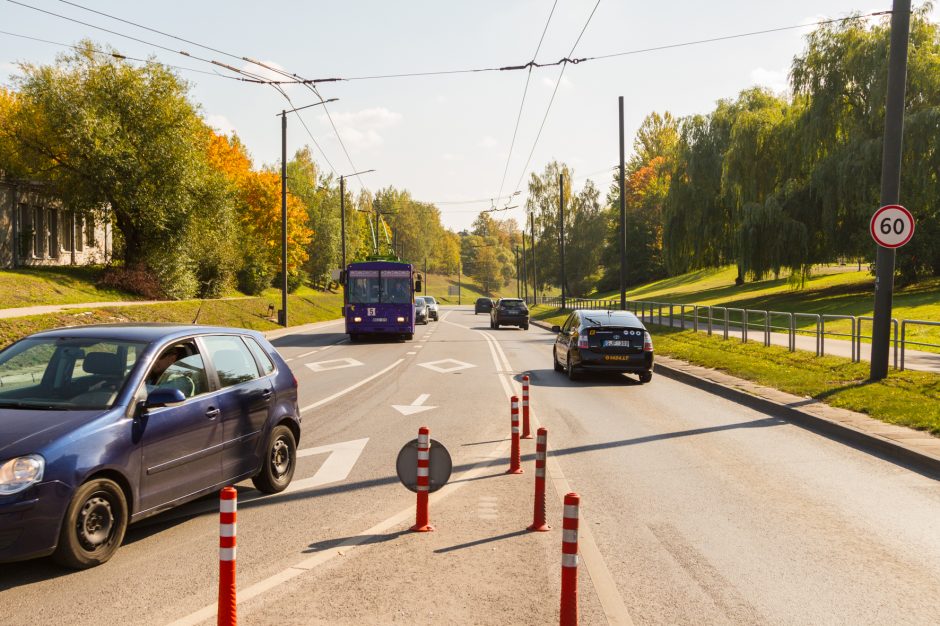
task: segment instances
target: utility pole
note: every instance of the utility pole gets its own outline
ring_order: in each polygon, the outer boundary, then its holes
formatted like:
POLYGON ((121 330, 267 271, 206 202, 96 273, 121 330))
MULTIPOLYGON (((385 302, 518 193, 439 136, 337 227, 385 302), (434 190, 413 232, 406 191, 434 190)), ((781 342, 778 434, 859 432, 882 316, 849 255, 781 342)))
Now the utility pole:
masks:
POLYGON ((462 305, 461 304, 461 294, 462 290, 461 279, 461 262, 462 261, 458 260, 458 306, 462 305))
POLYGON ((535 231, 534 220, 534 212, 530 212, 531 236, 532 261, 533 269, 533 304, 538 304, 538 280, 536 258, 535 231))
POLYGON ((428 294, 428 286, 427 261, 427 256, 425 256, 424 261, 424 282, 423 286, 425 294, 428 294))
MULTIPOLYGON (((891 18, 891 30, 881 182, 881 206, 899 204, 906 74, 910 24, 911 0, 894 0, 891 18)), ((870 375, 871 382, 886 378, 888 372, 895 262, 895 250, 878 245, 877 249, 870 375)))
POLYGON ((566 282, 565 259, 565 235, 564 190, 564 173, 559 173, 559 198, 560 220, 560 258, 561 280, 561 299, 562 309, 566 308, 566 282))
POLYGON ((517 298, 521 299, 521 288, 519 280, 520 272, 518 248, 517 246, 513 246, 515 269, 516 284, 517 298))
POLYGON ((625 198, 625 172, 624 155, 625 151, 624 138, 624 103, 623 96, 619 96, 619 192, 620 226, 619 236, 620 242, 620 310, 626 310, 626 221, 625 198))
POLYGON ((287 151, 287 113, 333 102, 339 99, 332 98, 327 100, 289 110, 284 110, 276 115, 282 118, 281 122, 282 148, 281 152, 282 160, 281 193, 281 243, 282 305, 278 320, 282 326, 288 327, 288 282, 287 259, 287 163, 286 159, 287 151))
POLYGON ((286 110, 282 110, 281 118, 282 142, 282 169, 281 192, 281 244, 282 302, 281 313, 279 321, 283 327, 288 327, 288 292, 287 247, 287 164, 286 159, 287 125, 286 110))
POLYGON ((525 242, 526 238, 525 230, 523 227, 522 236, 522 279, 523 297, 526 303, 528 303, 528 283, 527 262, 526 257, 527 255, 525 242))

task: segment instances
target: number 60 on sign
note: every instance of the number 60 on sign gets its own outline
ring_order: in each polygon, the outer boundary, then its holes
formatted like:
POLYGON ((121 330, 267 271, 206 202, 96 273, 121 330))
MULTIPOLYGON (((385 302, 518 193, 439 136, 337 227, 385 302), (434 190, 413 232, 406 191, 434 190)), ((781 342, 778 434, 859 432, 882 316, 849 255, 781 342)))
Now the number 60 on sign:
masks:
POLYGON ((870 231, 873 238, 878 245, 888 248, 898 248, 909 242, 913 234, 915 225, 913 216, 907 209, 899 205, 887 205, 878 209, 874 214, 870 223, 870 231))

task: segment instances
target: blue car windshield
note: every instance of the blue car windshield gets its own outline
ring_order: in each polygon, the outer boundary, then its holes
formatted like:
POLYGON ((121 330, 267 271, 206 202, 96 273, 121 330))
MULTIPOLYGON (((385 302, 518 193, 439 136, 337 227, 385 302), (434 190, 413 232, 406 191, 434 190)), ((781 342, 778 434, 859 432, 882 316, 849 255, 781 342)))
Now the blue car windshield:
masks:
POLYGON ((27 338, 0 352, 0 408, 12 408, 58 410, 97 410, 111 407, 147 344, 143 342, 123 341, 95 338, 27 338))

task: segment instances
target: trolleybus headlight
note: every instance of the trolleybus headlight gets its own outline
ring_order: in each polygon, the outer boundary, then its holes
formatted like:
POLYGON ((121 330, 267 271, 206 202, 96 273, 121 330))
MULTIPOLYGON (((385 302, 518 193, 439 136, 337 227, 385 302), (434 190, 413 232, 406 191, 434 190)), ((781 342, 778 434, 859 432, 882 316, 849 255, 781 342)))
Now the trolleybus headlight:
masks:
POLYGON ((353 320, 356 323, 358 323, 362 321, 362 318, 357 316, 358 317, 354 317, 353 320))
POLYGON ((402 323, 406 321, 405 318, 406 317, 400 316, 398 317, 397 318, 397 322, 402 323))

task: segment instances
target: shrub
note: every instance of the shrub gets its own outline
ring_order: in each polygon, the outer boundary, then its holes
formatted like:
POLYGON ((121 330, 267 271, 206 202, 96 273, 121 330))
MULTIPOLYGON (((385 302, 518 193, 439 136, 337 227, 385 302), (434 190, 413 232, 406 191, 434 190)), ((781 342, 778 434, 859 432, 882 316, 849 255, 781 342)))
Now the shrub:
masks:
POLYGON ((106 267, 97 282, 98 287, 121 290, 141 296, 146 299, 153 300, 164 299, 164 293, 156 276, 145 265, 136 265, 131 267, 117 266, 106 267))

